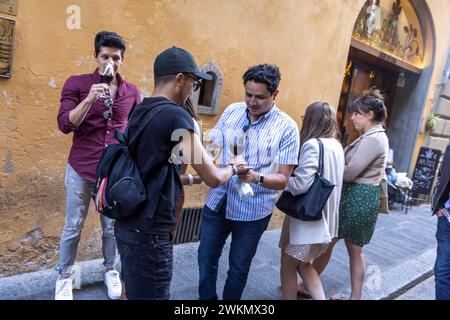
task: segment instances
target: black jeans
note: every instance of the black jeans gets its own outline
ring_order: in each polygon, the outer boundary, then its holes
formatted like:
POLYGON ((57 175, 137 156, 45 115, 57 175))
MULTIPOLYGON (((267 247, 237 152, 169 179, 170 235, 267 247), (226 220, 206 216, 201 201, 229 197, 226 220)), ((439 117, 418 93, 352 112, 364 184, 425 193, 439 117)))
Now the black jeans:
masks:
POLYGON ((170 297, 170 285, 172 277, 173 263, 173 242, 172 237, 168 234, 162 235, 140 231, 122 228, 116 224, 115 229, 115 234, 117 245, 121 260, 121 277, 125 284, 125 292, 128 300, 168 300, 170 297))

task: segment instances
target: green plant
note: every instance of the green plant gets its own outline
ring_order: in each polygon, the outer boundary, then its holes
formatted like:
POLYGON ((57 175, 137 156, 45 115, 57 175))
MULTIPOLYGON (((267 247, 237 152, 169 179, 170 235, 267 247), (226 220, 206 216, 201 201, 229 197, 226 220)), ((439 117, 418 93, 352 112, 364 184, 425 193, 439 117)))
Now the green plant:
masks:
POLYGON ((426 125, 426 129, 427 131, 431 131, 436 127, 439 116, 432 114, 430 114, 429 118, 427 120, 426 125))

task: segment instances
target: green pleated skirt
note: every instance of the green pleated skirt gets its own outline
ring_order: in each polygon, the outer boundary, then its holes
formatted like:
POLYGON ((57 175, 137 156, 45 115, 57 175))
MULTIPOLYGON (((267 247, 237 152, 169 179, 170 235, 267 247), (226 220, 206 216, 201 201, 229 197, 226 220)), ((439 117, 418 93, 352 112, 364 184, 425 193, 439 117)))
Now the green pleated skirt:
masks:
POLYGON ((381 190, 379 185, 368 185, 344 182, 342 190, 339 215, 339 233, 338 237, 346 240, 355 245, 362 247, 370 242, 374 232, 379 212, 380 202, 381 190))

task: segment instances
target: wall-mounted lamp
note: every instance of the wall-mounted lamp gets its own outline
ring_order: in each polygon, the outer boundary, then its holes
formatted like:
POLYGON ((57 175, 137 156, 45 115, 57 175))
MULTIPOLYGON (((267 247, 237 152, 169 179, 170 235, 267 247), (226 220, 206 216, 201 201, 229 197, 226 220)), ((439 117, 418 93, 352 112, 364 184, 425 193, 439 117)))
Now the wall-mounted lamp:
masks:
POLYGON ((397 87, 401 88, 405 87, 406 83, 405 73, 404 72, 400 72, 399 75, 397 83, 397 87))

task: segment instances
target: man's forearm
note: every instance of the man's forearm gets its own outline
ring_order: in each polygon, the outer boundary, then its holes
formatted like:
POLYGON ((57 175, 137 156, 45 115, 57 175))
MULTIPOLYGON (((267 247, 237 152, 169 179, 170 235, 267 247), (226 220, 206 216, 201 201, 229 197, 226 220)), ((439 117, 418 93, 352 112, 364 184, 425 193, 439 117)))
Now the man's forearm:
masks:
MULTIPOLYGON (((268 189, 277 190, 284 190, 289 180, 287 179, 285 175, 280 173, 275 173, 277 174, 270 174, 264 175, 264 181, 262 185, 260 185, 268 189)), ((261 174, 257 173, 255 175, 254 183, 258 183, 259 175, 261 174)))
POLYGON ((69 112, 69 121, 74 125, 78 127, 81 124, 85 117, 87 113, 90 109, 93 103, 89 102, 85 99, 79 105, 69 112))

